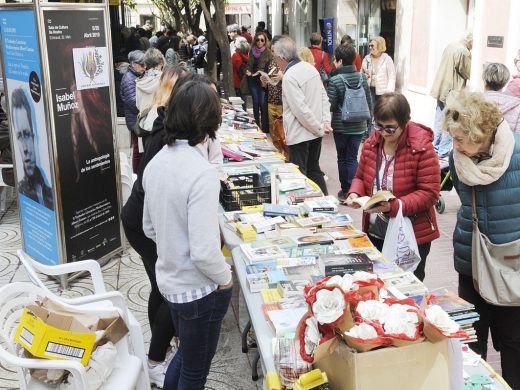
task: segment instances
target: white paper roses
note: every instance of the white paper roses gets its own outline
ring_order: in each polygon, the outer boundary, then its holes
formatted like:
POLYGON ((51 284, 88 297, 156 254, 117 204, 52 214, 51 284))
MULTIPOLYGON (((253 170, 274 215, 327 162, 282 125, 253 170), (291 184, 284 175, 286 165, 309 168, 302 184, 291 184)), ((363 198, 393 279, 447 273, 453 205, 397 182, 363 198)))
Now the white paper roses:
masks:
POLYGON ((312 306, 312 310, 318 322, 322 324, 329 324, 338 320, 343 314, 345 307, 345 300, 344 295, 341 289, 336 288, 331 291, 326 289, 319 290, 316 294, 316 300, 312 306))

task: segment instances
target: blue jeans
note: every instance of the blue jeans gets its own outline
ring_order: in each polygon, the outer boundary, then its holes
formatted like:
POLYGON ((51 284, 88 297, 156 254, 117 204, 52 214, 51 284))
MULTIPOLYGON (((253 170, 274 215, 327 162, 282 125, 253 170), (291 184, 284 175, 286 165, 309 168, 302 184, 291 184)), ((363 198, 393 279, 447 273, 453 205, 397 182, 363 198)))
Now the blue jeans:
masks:
POLYGON ((443 112, 445 104, 438 99, 436 109, 434 127, 434 136, 433 145, 436 152, 440 159, 448 156, 452 148, 452 139, 449 133, 442 130, 442 124, 443 112))
POLYGON ((363 134, 353 134, 355 135, 343 134, 334 132, 333 134, 337 152, 337 160, 339 176, 342 191, 347 194, 351 185, 352 180, 356 173, 358 165, 357 156, 359 147, 363 134))
POLYGON ((203 390, 208 376, 212 360, 216 352, 222 321, 228 309, 232 294, 232 288, 222 290, 217 290, 207 296, 192 302, 184 303, 169 303, 170 310, 175 328, 178 332, 179 342, 179 348, 168 368, 165 377, 164 390, 203 390))
POLYGON ((254 117, 257 124, 262 130, 265 133, 269 133, 269 127, 266 94, 265 90, 262 86, 259 77, 248 77, 248 84, 251 95, 252 96, 254 117))

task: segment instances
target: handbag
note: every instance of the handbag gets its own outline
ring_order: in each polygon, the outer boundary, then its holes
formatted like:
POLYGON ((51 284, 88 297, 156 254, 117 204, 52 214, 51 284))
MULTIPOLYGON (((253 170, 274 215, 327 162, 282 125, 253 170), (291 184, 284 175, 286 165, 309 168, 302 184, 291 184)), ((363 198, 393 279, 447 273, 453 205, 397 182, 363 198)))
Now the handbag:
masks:
POLYGON ((274 130, 275 134, 278 138, 279 142, 279 145, 284 153, 285 156, 288 156, 288 148, 285 136, 285 131, 283 125, 283 118, 284 117, 280 116, 274 120, 274 130))
POLYGON ((158 116, 157 110, 152 110, 152 106, 146 108, 139 112, 134 129, 134 134, 138 137, 147 137, 150 133, 153 127, 153 123, 158 116))
POLYGON ((474 187, 472 189, 472 221, 473 225, 472 238, 472 275, 474 283, 474 287, 485 301, 491 304, 499 306, 520 306, 520 239, 508 243, 500 244, 493 244, 486 235, 480 232, 478 225, 478 218, 476 210, 476 195, 474 187))
POLYGON ((321 79, 323 82, 327 82, 329 78, 329 77, 323 66, 324 60, 324 56, 325 52, 323 50, 320 64, 320 75, 321 79))
MULTIPOLYGON (((373 224, 369 224, 368 234, 378 239, 383 240, 385 239, 388 227, 389 218, 382 213, 377 213, 375 222, 373 224)), ((380 161, 381 152, 378 148, 378 156, 376 159, 376 187, 379 192, 380 189, 380 181, 379 179, 380 161)))

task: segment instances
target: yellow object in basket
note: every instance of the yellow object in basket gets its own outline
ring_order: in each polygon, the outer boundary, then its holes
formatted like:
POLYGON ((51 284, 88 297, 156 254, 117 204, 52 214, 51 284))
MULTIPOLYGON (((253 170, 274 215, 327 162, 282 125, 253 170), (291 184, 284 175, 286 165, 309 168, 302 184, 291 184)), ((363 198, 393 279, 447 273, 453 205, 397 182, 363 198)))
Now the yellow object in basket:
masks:
POLYGON ((277 372, 268 372, 266 375, 266 389, 269 390, 281 390, 282 388, 280 380, 278 375, 277 372))
POLYGON ((320 389, 320 390, 331 389, 328 385, 328 381, 326 373, 318 369, 316 369, 302 375, 294 384, 293 390, 305 390, 320 389))

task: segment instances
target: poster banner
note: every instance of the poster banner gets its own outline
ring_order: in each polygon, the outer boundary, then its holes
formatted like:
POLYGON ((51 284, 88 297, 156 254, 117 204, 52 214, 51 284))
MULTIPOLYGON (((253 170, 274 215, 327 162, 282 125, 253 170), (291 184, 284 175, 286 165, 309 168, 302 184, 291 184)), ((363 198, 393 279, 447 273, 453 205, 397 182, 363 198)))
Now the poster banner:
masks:
POLYGON ((59 183, 67 260, 72 261, 90 258, 98 259, 121 247, 121 242, 114 144, 113 140, 109 67, 104 10, 43 10, 43 17, 50 75, 49 86, 52 96, 51 103, 53 114, 56 149, 57 179, 59 183))
POLYGON ((323 38, 323 45, 322 49, 332 56, 334 49, 334 18, 326 18, 324 19, 320 19, 319 21, 321 34, 323 38))
POLYGON ((6 83, 6 92, 9 110, 8 114, 10 125, 13 155, 16 172, 21 225, 24 251, 38 261, 50 265, 59 263, 54 195, 50 163, 46 120, 41 72, 39 47, 33 10, 0 10, 0 24, 2 51, 6 83))

